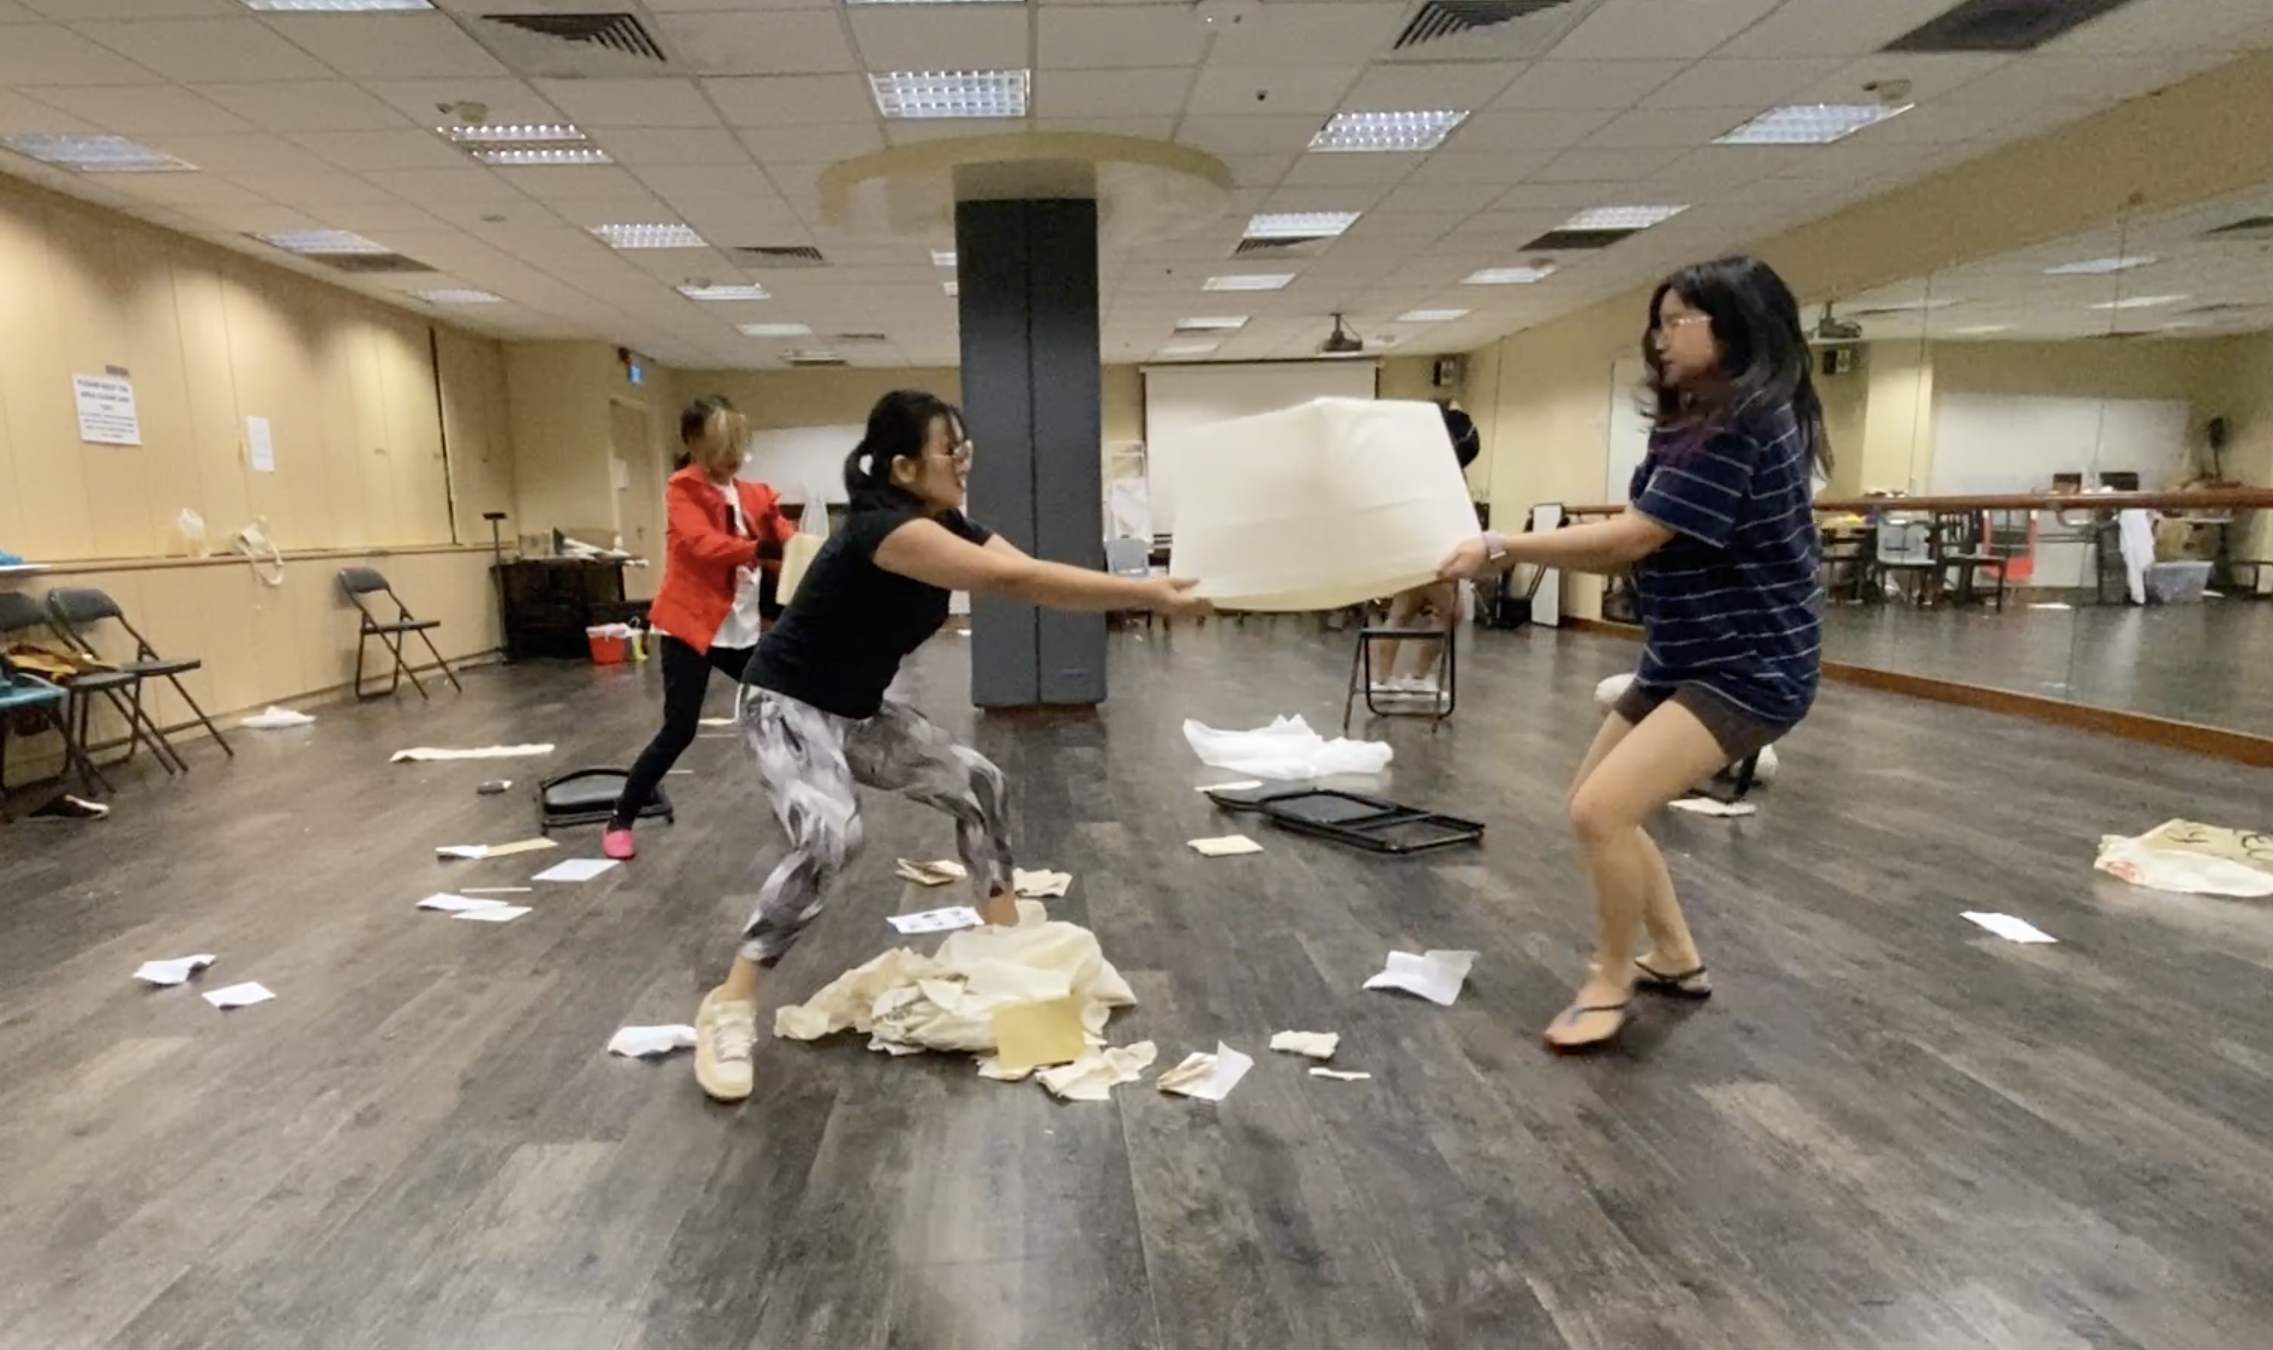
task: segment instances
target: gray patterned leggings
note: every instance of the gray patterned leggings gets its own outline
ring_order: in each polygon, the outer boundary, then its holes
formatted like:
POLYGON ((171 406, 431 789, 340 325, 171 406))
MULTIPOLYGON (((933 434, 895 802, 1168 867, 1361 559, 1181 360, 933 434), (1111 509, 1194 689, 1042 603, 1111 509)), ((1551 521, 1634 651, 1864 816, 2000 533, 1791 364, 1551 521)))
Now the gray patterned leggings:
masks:
POLYGON ((855 785, 898 793, 947 813, 956 823, 960 858, 981 901, 1012 886, 1013 862, 1007 827, 1007 789, 999 768, 906 705, 887 698, 877 715, 863 720, 841 717, 772 691, 744 685, 739 696, 739 723, 774 811, 789 839, 790 851, 769 874, 738 953, 764 967, 778 961, 825 905, 833 883, 859 852, 864 840, 855 785))

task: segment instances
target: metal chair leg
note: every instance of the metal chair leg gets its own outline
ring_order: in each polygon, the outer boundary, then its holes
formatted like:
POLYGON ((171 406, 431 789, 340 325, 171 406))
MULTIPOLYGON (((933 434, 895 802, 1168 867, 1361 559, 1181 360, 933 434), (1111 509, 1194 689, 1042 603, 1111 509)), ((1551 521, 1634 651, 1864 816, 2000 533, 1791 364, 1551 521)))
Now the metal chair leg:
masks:
POLYGON ((406 675, 424 702, 431 698, 404 656, 405 636, 399 632, 391 635, 392 641, 388 644, 395 663, 395 672, 389 693, 397 692, 401 681, 406 675))
POLYGON ((168 680, 191 709, 196 719, 210 736, 221 746, 229 757, 234 758, 234 750, 223 734, 182 683, 178 676, 168 675, 168 680))
POLYGON ((420 630, 418 636, 434 657, 441 671, 456 691, 462 693, 463 688, 447 660, 441 654, 426 630, 420 630))

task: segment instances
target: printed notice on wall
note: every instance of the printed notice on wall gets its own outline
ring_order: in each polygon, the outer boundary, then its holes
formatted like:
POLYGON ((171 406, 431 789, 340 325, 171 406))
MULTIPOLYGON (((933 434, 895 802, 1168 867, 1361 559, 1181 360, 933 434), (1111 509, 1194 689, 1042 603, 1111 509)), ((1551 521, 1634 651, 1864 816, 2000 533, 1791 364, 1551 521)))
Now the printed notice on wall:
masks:
POLYGON ((129 379, 92 375, 76 374, 72 377, 81 440, 86 443, 131 446, 142 445, 133 387, 129 379))
POLYGON ((253 471, 263 473, 275 472, 274 449, 270 421, 261 417, 247 417, 246 422, 247 429, 246 442, 250 465, 253 471))

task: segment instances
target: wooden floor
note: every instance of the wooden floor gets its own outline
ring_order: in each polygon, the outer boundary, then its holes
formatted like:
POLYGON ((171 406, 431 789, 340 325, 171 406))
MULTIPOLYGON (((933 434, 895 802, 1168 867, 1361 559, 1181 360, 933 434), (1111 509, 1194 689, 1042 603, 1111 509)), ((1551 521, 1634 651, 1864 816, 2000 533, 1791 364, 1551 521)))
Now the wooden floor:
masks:
MULTIPOLYGON (((528 786, 542 770, 631 757, 657 709, 653 672, 544 665, 476 673, 463 696, 326 710, 311 730, 243 735, 235 764, 194 752, 190 782, 134 786, 101 825, 19 824, 0 832, 0 1346, 338 1350, 773 1350, 1327 1350, 1849 1350, 2263 1350, 2273 1319, 2273 906, 2141 893, 2089 872, 2096 837, 2180 816, 2267 827, 2273 776, 1968 711, 1831 687, 1750 821, 1667 820, 1662 838, 1723 992, 1700 1009, 1649 1008, 1621 1054, 1554 1062, 1534 1039, 1577 975, 1587 929, 1581 882, 1559 821, 1562 783, 1592 730, 1591 686, 1634 658, 1631 644, 1570 634, 1486 635, 1464 653, 1461 709, 1446 729, 1396 724, 1395 792, 1490 818, 1483 851, 1393 863, 1262 830, 1263 856, 1208 862, 1182 842, 1236 826, 1209 813, 1179 720, 1337 719, 1346 641, 1261 626, 1114 639, 1113 699, 1101 716, 973 722, 957 637, 924 652, 914 692, 1010 771, 1026 860, 1077 875, 1060 915, 1093 926, 1142 997, 1113 1035, 1158 1040, 1166 1062, 1227 1039, 1262 1062, 1220 1107, 1128 1087, 1109 1105, 1054 1104, 1038 1087, 980 1081, 963 1062, 764 1041, 759 1098, 731 1111, 698 1096, 685 1058, 648 1066, 601 1053, 619 1024, 684 1020, 724 960, 770 829, 732 738, 699 740, 671 784, 683 812, 627 871, 536 896, 537 914, 498 928, 413 911, 436 888, 520 883, 531 859, 439 865, 432 847, 530 834, 528 786), (1358 990, 1392 947, 1482 953, 1457 1007, 1358 990), (231 1014, 127 978, 140 960, 215 951, 205 986, 259 979, 278 999, 231 1014), (1262 1047, 1281 1028, 1336 1031, 1363 1084, 1317 1081, 1262 1047), (558 741, 551 761, 392 767, 393 748, 558 741), (1967 908, 2014 912, 2063 939, 2053 948, 2009 945, 1959 920, 1967 908), (509 798, 473 792, 497 774, 519 779, 509 798)), ((945 824, 898 801, 879 801, 848 892, 780 969, 767 1001, 797 998, 888 944, 892 857, 945 852, 945 824)))
POLYGON ((2015 601, 2001 614, 1984 607, 1920 609, 1906 604, 1836 605, 1826 611, 1825 659, 2273 737, 2273 602, 2231 599, 2182 606, 2076 605, 2072 610, 2032 610, 2015 601))

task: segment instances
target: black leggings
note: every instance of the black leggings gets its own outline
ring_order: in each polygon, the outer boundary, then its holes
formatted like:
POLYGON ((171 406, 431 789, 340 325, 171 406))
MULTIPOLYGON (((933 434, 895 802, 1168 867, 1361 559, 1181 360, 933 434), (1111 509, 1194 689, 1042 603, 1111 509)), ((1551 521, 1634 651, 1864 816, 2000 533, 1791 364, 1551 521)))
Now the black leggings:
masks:
POLYGON ((664 688, 664 724, 633 766, 618 802, 612 827, 629 827, 651 799, 658 784, 697 735, 710 672, 714 669, 739 682, 753 649, 712 646, 706 654, 667 634, 659 636, 657 644, 664 688))

